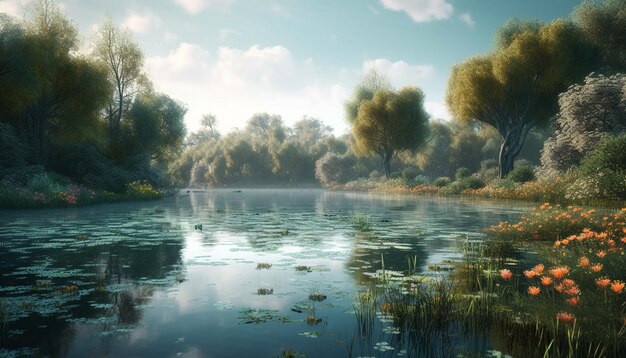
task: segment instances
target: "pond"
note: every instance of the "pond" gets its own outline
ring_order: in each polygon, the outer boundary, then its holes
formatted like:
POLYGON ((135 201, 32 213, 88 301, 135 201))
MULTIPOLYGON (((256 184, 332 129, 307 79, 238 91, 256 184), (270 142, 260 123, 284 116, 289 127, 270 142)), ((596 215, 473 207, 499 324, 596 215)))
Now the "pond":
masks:
MULTIPOLYGON (((482 239, 484 229, 503 220, 513 221, 529 208, 499 203, 446 198, 303 190, 242 190, 182 191, 176 196, 149 202, 110 204, 81 208, 22 211, 0 211, 0 238, 1 356, 48 356, 273 357, 291 351, 314 357, 351 356, 419 356, 419 350, 402 338, 392 322, 380 316, 371 334, 364 338, 359 335, 354 309, 357 297, 367 291, 383 268, 387 272, 405 272, 411 263, 417 272, 426 275, 443 275, 427 266, 461 258, 462 242, 482 239)), ((443 348, 438 354, 451 355, 466 351, 461 336, 452 347, 443 348)), ((492 348, 488 342, 475 348, 482 355, 492 348)))

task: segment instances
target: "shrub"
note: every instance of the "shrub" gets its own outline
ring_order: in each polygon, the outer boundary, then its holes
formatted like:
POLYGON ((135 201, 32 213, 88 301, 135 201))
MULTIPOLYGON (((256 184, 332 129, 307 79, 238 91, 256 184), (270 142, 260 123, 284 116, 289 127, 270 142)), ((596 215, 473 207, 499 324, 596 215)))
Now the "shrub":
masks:
POLYGON ((450 178, 446 177, 439 177, 433 181, 433 185, 439 187, 445 187, 449 185, 451 181, 450 178))
POLYGON ((516 166, 507 176, 508 179, 514 182, 519 183, 523 183, 535 180, 534 167, 530 164, 523 163, 516 166))
POLYGON ((413 181, 415 185, 429 185, 431 180, 430 179, 428 176, 421 175, 417 175, 414 179, 413 181))
POLYGON ((467 189, 479 189, 485 187, 485 182, 479 178, 475 177, 467 177, 461 181, 461 184, 464 190, 467 189))
POLYGON ((401 175, 406 184, 410 184, 409 185, 413 183, 415 178, 417 175, 417 171, 415 168, 409 167, 404 169, 403 168, 401 175))
POLYGON ((455 179, 458 181, 470 177, 472 173, 471 172, 468 168, 460 167, 462 168, 458 168, 455 173, 455 179))
POLYGON ((349 169, 341 156, 335 153, 329 152, 320 158, 315 164, 315 175, 322 185, 329 185, 333 184, 344 183, 349 180, 349 169))
POLYGON ((382 177, 382 173, 381 173, 377 170, 373 170, 369 175, 369 179, 372 180, 378 180, 382 177))
POLYGON ((568 196, 574 199, 587 199, 591 198, 619 200, 620 199, 626 199, 626 135, 620 135, 620 136, 608 138, 602 141, 598 144, 597 148, 585 157, 576 173, 576 180, 574 185, 568 189, 568 196))

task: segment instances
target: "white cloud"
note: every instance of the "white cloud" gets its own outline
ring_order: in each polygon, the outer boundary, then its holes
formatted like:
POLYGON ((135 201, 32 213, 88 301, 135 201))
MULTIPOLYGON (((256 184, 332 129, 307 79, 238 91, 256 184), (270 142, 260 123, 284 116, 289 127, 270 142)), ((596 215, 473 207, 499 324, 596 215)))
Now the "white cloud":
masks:
MULTIPOLYGON (((385 59, 368 60, 359 67, 344 69, 329 69, 320 67, 312 58, 297 61, 289 49, 280 45, 265 47, 257 45, 244 49, 223 46, 211 54, 198 44, 182 43, 166 56, 148 57, 146 64, 150 76, 159 89, 186 103, 189 110, 186 117, 186 122, 190 131, 198 129, 201 116, 205 113, 214 113, 218 120, 218 129, 223 132, 244 127, 247 120, 255 113, 264 112, 281 115, 287 125, 291 125, 305 114, 318 118, 335 129, 337 134, 347 131, 343 106, 355 85, 370 66, 375 66, 389 75, 395 86, 419 85, 422 80, 430 80, 434 71, 431 66, 412 65, 402 61, 393 62, 385 59)), ((434 115, 438 115, 438 106, 426 107, 434 115)))
POLYGON ((229 37, 235 35, 240 35, 240 33, 235 30, 228 28, 223 28, 219 30, 219 33, 220 41, 224 41, 229 37))
POLYGON ((430 79, 434 72, 434 67, 431 65, 411 65, 404 61, 400 61, 392 62, 386 59, 375 59, 365 61, 362 66, 362 72, 366 73, 373 68, 383 74, 387 75, 391 81, 394 87, 414 86, 419 85, 426 80, 430 79))
POLYGON ((2 0, 0 3, 0 11, 12 16, 17 17, 21 17, 24 13, 24 7, 33 0, 2 0))
POLYGON ((471 12, 466 12, 468 13, 461 14, 459 17, 459 19, 469 27, 474 27, 476 23, 475 22, 470 13, 471 12))
POLYGON ((386 9, 397 11, 402 11, 411 17, 412 20, 418 23, 425 22, 429 22, 435 20, 440 20, 450 18, 454 10, 453 5, 444 0, 381 0, 381 2, 386 9))
POLYGON ((432 118, 450 120, 451 116, 446 105, 441 102, 433 102, 425 101, 424 106, 426 111, 432 118))
POLYGON ((159 17, 151 13, 146 13, 142 14, 133 12, 131 12, 124 20, 121 25, 127 28, 136 33, 145 33, 152 29, 160 26, 161 21, 159 17))
POLYGON ((175 0, 175 3, 181 6, 186 11, 191 14, 197 14, 208 8, 213 7, 221 7, 228 6, 235 0, 175 0))

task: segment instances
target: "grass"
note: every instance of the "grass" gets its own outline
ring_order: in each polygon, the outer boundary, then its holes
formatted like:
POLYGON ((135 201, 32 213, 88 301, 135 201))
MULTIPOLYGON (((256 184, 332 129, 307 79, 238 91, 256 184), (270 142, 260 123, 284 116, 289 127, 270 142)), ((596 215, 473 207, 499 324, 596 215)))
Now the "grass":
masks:
POLYGON ((351 219, 352 227, 356 230, 360 232, 370 232, 372 229, 372 224, 371 219, 367 216, 360 214, 354 214, 351 219))

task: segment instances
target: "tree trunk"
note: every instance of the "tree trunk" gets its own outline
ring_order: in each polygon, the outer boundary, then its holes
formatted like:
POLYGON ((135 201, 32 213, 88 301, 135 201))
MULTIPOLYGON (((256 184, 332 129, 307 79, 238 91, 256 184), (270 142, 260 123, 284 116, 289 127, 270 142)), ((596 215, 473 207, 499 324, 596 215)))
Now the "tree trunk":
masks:
POLYGON ((393 158, 394 151, 390 148, 386 148, 383 154, 382 155, 383 163, 385 174, 386 179, 390 179, 391 177, 391 162, 393 158))
POLYGON ((500 134, 503 139, 499 155, 499 178, 502 179, 506 177, 514 168, 514 161, 522 148, 528 133, 532 127, 532 123, 523 123, 523 121, 519 121, 520 124, 509 127, 508 131, 500 134))

